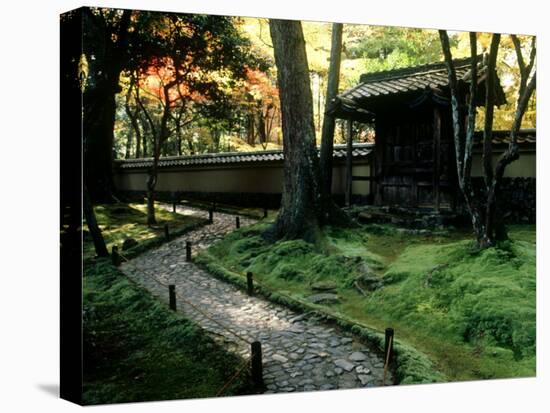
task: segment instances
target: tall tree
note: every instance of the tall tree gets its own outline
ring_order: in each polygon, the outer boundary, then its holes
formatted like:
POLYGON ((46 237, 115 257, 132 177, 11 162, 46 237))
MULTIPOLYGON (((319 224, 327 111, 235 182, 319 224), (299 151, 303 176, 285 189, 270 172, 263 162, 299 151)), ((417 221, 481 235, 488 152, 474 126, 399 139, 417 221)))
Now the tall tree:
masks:
POLYGON ((128 29, 130 25, 131 10, 98 9, 84 7, 83 12, 83 51, 87 61, 87 76, 86 87, 83 94, 83 125, 84 147, 84 178, 93 201, 111 202, 114 189, 112 170, 115 113, 116 109, 115 95, 120 92, 119 77, 124 65, 128 43, 128 29))
POLYGON ((314 242, 318 239, 319 223, 318 215, 321 210, 319 191, 319 163, 316 148, 312 97, 304 38, 301 23, 297 21, 271 19, 269 23, 274 49, 282 115, 284 172, 281 208, 275 226, 275 235, 277 239, 285 238, 290 239, 301 238, 314 242))
MULTIPOLYGON (((332 177, 332 167, 335 121, 335 117, 325 114, 323 121, 321 141, 320 160, 321 196, 324 207, 328 210, 333 202, 331 197, 332 177)), ((338 92, 341 60, 343 23, 334 23, 332 27, 332 38, 331 51, 326 99, 328 105, 336 96, 338 92)))
MULTIPOLYGON (((247 67, 252 67, 258 63, 250 54, 248 41, 240 35, 234 24, 235 20, 229 17, 182 14, 170 14, 158 19, 158 23, 152 28, 151 36, 157 40, 151 46, 152 52, 145 51, 139 68, 135 91, 135 99, 144 115, 151 133, 153 162, 148 174, 147 185, 147 219, 149 226, 156 223, 154 206, 155 190, 158 178, 158 163, 167 141, 173 131, 177 135, 177 127, 170 128, 177 116, 173 112, 187 111, 192 102, 199 103, 210 113, 227 113, 227 85, 230 81, 244 79, 247 67), (145 99, 149 100, 151 104, 145 104, 145 99)), ((219 131, 214 131, 213 141, 219 141, 219 131)))
MULTIPOLYGON (((451 96, 454 141, 458 181, 479 247, 484 248, 494 246, 497 241, 506 237, 505 225, 496 215, 499 190, 506 167, 520 156, 517 141, 517 135, 528 103, 536 87, 536 70, 534 66, 536 51, 534 42, 528 65, 524 63, 521 47, 516 47, 517 58, 521 77, 514 120, 510 133, 510 144, 493 168, 492 133, 495 98, 495 68, 501 34, 493 34, 487 64, 483 70, 486 72, 485 87, 485 117, 483 139, 483 168, 485 184, 480 195, 475 193, 471 181, 473 138, 475 126, 478 80, 477 33, 470 33, 470 46, 472 61, 470 71, 470 84, 468 94, 464 89, 464 85, 458 81, 453 63, 448 35, 446 31, 440 29, 439 33, 448 73, 451 96), (467 114, 464 107, 468 108, 467 114)), ((520 42, 513 36, 514 42, 520 42)))

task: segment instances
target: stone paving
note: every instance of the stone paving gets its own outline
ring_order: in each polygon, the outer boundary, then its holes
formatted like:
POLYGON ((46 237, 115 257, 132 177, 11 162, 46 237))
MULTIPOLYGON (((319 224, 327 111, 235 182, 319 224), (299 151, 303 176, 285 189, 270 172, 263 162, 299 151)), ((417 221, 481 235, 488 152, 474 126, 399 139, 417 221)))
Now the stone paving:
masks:
MULTIPOLYGON (((161 300, 168 301, 167 284, 175 284, 178 297, 177 304, 178 310, 197 323, 227 349, 247 358, 250 353, 250 342, 257 340, 262 342, 264 381, 267 389, 264 393, 323 390, 380 386, 383 378, 383 360, 350 334, 307 315, 297 313, 259 297, 251 297, 231 284, 218 280, 194 264, 185 261, 185 241, 193 242, 193 255, 235 229, 235 215, 215 213, 213 224, 207 225, 173 240, 156 249, 148 251, 122 265, 122 271, 149 290, 161 300)), ((176 212, 189 215, 208 216, 208 212, 180 205, 176 212)), ((256 221, 240 216, 241 226, 249 225, 256 221)), ((389 370, 386 379, 387 384, 394 382, 389 370)))

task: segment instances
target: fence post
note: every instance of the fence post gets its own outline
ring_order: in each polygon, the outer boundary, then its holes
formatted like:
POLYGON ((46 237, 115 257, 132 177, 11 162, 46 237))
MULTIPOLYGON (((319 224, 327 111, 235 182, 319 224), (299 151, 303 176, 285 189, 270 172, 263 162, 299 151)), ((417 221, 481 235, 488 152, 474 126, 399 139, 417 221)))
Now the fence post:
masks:
POLYGON ((269 209, 265 208, 264 207, 263 218, 267 218, 268 214, 268 210, 269 209))
POLYGON ((120 264, 120 257, 118 253, 118 247, 117 245, 113 245, 112 248, 112 252, 111 256, 112 260, 112 264, 116 267, 118 267, 120 264))
POLYGON ((173 201, 173 213, 176 213, 176 201, 173 201))
POLYGON ((240 218, 238 215, 236 218, 236 228, 239 229, 240 227, 240 218))
POLYGON ((253 274, 252 272, 248 272, 246 273, 247 281, 247 291, 248 295, 252 296, 253 294, 253 274))
POLYGON ((169 288, 169 306, 171 310, 176 311, 177 307, 176 302, 176 298, 175 285, 172 284, 168 286, 169 288))
POLYGON ((166 241, 169 241, 170 239, 169 228, 167 223, 165 223, 164 226, 164 234, 166 241))
POLYGON ((386 328, 385 331, 385 340, 384 353, 384 357, 387 358, 387 359, 389 363, 392 359, 393 355, 394 333, 394 329, 392 328, 386 328))
POLYGON ((213 208, 210 208, 208 212, 209 212, 209 224, 212 224, 213 222, 213 208))
POLYGON ((190 262, 192 260, 191 243, 190 241, 186 241, 186 261, 190 262))
POLYGON ((263 386, 263 378, 262 355, 261 342, 255 341, 251 343, 251 374, 253 382, 257 387, 263 386))

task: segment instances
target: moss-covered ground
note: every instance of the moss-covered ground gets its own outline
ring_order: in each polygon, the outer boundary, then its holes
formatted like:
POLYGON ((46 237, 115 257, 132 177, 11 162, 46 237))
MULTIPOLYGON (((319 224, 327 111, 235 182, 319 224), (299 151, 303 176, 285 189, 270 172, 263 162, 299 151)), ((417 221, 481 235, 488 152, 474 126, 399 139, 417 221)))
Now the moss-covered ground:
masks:
MULTIPOLYGON (((111 265, 109 259, 100 259, 86 268, 83 282, 84 322, 84 404, 93 404, 173 399, 214 397, 242 365, 242 360, 226 352, 221 348, 192 323, 169 309, 133 283, 111 265)), ((249 376, 241 374, 222 394, 231 395, 247 393, 251 389, 249 376)))
MULTIPOLYGON (((164 236, 164 224, 168 223, 170 232, 176 234, 202 222, 206 222, 204 219, 173 213, 162 208, 157 205, 155 209, 157 224, 154 228, 147 225, 147 215, 146 204, 142 203, 118 203, 114 204, 105 204, 94 206, 97 221, 102 233, 109 252, 114 244, 121 246, 124 241, 129 238, 133 238, 140 244, 144 244, 153 240, 164 236)), ((84 236, 84 259, 87 260, 95 256, 95 252, 92 240, 85 227, 84 236)))
MULTIPOLYGON (((242 361, 221 348, 193 323, 174 313, 112 266, 109 259, 93 259, 95 252, 91 239, 84 235, 84 272, 83 285, 84 389, 83 400, 85 404, 97 404, 172 399, 210 397, 215 396, 233 374, 240 368, 242 361)), ((178 235, 206 222, 202 219, 173 213, 157 207, 156 214, 158 224, 156 228, 149 228, 146 223, 146 205, 137 203, 129 204, 95 205, 96 217, 109 250, 116 244, 120 246, 128 238, 134 238, 138 244, 124 253, 131 257, 165 242, 163 224, 168 223, 171 234, 178 235)), ((246 372, 224 391, 221 395, 235 395, 249 392, 251 388, 246 372)))
MULTIPOLYGON (((387 225, 367 225, 352 229, 326 228, 326 244, 321 251, 303 241, 282 241, 275 244, 268 244, 261 235, 269 224, 264 221, 256 226, 242 229, 231 234, 203 254, 202 262, 214 262, 232 273, 242 274, 252 271, 256 280, 265 288, 303 301, 314 292, 311 286, 333 286, 340 299, 339 303, 324 306, 329 312, 338 313, 378 330, 391 326, 396 330, 396 342, 425 354, 448 381, 531 376, 535 375, 535 227, 526 225, 509 227, 510 239, 497 247, 481 251, 475 249, 469 232, 454 231, 424 234, 406 231, 387 225)), ((416 381, 402 377, 404 382, 416 381)), ((434 377, 427 371, 425 377, 434 377)), ((419 371, 417 377, 424 377, 419 371)))

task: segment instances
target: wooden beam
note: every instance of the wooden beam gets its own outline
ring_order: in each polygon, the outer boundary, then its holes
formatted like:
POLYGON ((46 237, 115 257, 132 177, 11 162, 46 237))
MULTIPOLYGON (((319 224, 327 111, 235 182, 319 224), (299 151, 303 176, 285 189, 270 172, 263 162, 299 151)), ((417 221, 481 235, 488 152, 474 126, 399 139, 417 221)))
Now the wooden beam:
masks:
POLYGON ((352 155, 353 149, 353 130, 352 128, 353 124, 353 120, 347 120, 347 140, 346 163, 346 183, 345 202, 347 207, 351 206, 352 192, 352 155))
POLYGON ((434 142, 433 152, 434 162, 433 181, 434 203, 434 209, 439 212, 440 206, 440 161, 441 155, 440 151, 441 147, 441 116, 439 108, 435 106, 434 111, 433 138, 434 142))

